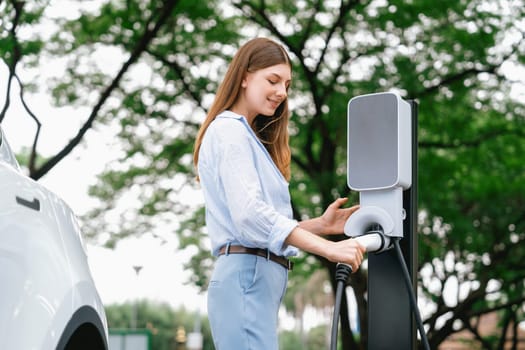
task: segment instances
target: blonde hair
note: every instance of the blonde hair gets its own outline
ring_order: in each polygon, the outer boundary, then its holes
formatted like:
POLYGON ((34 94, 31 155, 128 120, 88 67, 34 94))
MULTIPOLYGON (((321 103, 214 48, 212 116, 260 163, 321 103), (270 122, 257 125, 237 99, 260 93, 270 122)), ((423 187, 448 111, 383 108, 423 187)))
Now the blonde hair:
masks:
MULTIPOLYGON (((254 72, 275 65, 285 63, 291 67, 291 61, 285 49, 277 43, 267 38, 255 38, 244 44, 238 51, 233 58, 222 82, 219 86, 214 101, 207 114, 206 118, 199 129, 194 146, 193 160, 195 168, 197 168, 200 147, 205 133, 212 121, 222 112, 231 108, 240 96, 242 80, 248 72, 254 72)), ((275 164, 286 180, 290 180, 290 170, 291 154, 289 145, 288 122, 289 112, 287 98, 279 106, 272 117, 264 116, 257 116, 254 120, 252 127, 260 141, 264 144, 275 164)))

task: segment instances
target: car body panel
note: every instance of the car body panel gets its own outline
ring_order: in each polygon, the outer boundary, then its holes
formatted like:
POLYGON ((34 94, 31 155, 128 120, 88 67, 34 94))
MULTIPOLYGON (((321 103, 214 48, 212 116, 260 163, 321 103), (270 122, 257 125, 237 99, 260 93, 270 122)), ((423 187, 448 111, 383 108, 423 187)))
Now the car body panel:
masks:
POLYGON ((0 149, 0 286, 2 286, 2 296, 0 300, 0 349, 55 349, 74 313, 85 306, 96 311, 102 325, 102 337, 107 345, 107 324, 103 306, 90 272, 78 222, 71 208, 55 194, 23 174, 3 134, 0 149))

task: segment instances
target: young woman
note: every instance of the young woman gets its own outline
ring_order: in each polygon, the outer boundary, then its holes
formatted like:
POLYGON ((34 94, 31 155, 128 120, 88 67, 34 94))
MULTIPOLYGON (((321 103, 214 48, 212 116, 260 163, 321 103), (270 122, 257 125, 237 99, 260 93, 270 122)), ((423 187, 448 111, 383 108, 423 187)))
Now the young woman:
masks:
POLYGON ((205 199, 206 223, 211 241, 213 255, 218 256, 208 290, 208 314, 216 350, 278 350, 277 328, 279 307, 286 288, 288 272, 292 268, 288 257, 296 255, 299 249, 324 257, 331 261, 349 264, 356 272, 363 258, 364 248, 353 239, 334 242, 319 236, 342 233, 345 221, 358 207, 342 208, 348 198, 336 199, 320 217, 300 222, 293 219, 288 186, 290 175, 290 149, 288 143, 288 111, 287 94, 291 81, 291 62, 284 48, 275 42, 265 38, 256 38, 243 45, 234 56, 207 116, 198 133, 194 151, 194 161, 205 199))

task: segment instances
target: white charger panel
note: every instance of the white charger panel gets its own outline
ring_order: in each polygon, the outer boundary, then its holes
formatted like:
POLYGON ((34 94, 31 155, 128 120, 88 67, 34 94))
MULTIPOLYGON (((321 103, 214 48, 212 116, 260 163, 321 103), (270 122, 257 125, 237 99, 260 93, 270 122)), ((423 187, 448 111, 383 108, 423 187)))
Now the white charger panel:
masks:
POLYGON ((347 178, 348 186, 353 190, 359 191, 389 189, 396 187, 409 188, 411 184, 411 111, 410 104, 399 97, 396 93, 390 92, 363 95, 352 98, 348 104, 347 123, 348 127, 347 152, 347 178))

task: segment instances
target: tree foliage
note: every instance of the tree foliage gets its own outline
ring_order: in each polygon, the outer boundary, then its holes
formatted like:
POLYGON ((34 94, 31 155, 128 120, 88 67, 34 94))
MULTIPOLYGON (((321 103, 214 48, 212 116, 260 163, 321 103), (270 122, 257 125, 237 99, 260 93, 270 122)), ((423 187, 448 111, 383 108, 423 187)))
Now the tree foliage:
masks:
MULTIPOLYGON (((93 126, 116 128, 123 155, 102 174, 90 193, 101 200, 101 206, 84 219, 92 237, 102 244, 111 245, 129 235, 155 234, 164 239, 171 239, 175 231, 181 248, 193 249, 194 255, 188 265, 194 272, 194 283, 204 288, 212 264, 199 200, 189 188, 197 189, 191 162, 193 139, 228 62, 238 46, 253 36, 268 36, 281 42, 292 55, 294 70, 290 101, 292 108, 290 123, 293 168, 290 188, 296 218, 316 217, 337 196, 358 197, 346 187, 346 103, 355 95, 390 90, 419 103, 419 296, 432 305, 424 319, 433 349, 454 333, 466 329, 485 349, 500 349, 504 335, 523 319, 525 217, 524 213, 525 173, 523 169, 525 109, 523 99, 525 50, 524 1, 464 0, 421 1, 381 0, 366 1, 344 0, 260 1, 256 0, 208 1, 173 0, 155 1, 105 1, 97 10, 82 12, 76 19, 56 19, 56 34, 44 41, 39 34, 21 35, 22 30, 44 19, 47 2, 0 1, 2 33, 0 51, 10 74, 7 87, 17 80, 17 68, 38 65, 38 57, 45 55, 67 59, 63 75, 49 86, 57 105, 92 106, 76 136, 54 158, 37 158, 36 140, 27 164, 32 177, 38 179, 70 152, 93 126), (479 318, 494 311, 501 316, 498 337, 486 337, 478 331, 479 318), (113 56, 114 68, 99 65, 95 52, 113 56)), ((333 272, 334 265, 322 259, 304 254, 296 259, 299 263, 290 280, 291 291, 319 267, 333 272)), ((361 271, 350 280, 361 310, 366 310, 366 271, 361 271)), ((342 345, 366 348, 366 338, 345 332, 342 345)), ((0 115, 4 120, 9 107, 9 94, 0 115)), ((366 315, 359 314, 364 332, 366 315)))
POLYGON ((136 329, 148 330, 151 335, 151 349, 160 350, 170 350, 176 348, 176 335, 177 331, 181 326, 187 334, 194 331, 196 326, 203 336, 203 350, 213 350, 213 344, 209 327, 206 318, 184 309, 174 310, 170 305, 163 303, 157 303, 145 300, 141 300, 135 302, 119 304, 112 304, 105 307, 109 330, 122 330, 131 328, 131 319, 136 316, 136 329))

